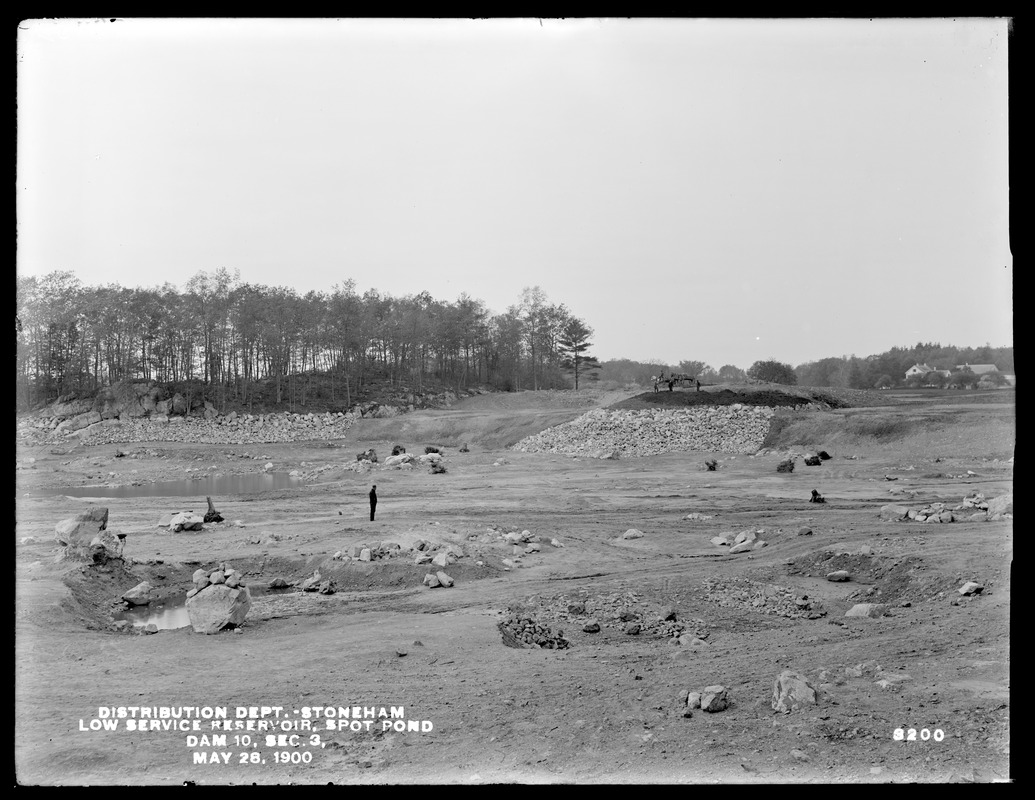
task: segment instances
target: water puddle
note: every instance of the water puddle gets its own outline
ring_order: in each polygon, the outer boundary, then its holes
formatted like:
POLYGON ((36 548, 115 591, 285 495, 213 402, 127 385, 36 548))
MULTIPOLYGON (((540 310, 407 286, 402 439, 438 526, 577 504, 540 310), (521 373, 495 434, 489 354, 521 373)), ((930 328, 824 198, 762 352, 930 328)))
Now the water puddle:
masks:
MULTIPOLYGON (((152 623, 160 630, 173 630, 190 626, 189 615, 186 606, 186 595, 178 600, 170 600, 160 603, 152 603, 146 606, 133 607, 113 615, 113 619, 128 621, 134 629, 141 629, 152 623)), ((288 587, 273 589, 261 585, 257 586, 248 586, 249 592, 253 599, 258 597, 278 595, 295 591, 294 587, 288 587)))
POLYGON ((133 628, 143 628, 152 623, 160 630, 172 630, 189 626, 190 622, 184 599, 182 601, 157 604, 132 608, 114 615, 114 619, 130 622, 133 628))
POLYGON ((70 487, 41 489, 32 494, 39 496, 97 497, 114 498, 163 497, 195 497, 240 495, 295 488, 303 485, 302 479, 283 473, 262 473, 255 474, 217 475, 151 483, 140 485, 70 487))

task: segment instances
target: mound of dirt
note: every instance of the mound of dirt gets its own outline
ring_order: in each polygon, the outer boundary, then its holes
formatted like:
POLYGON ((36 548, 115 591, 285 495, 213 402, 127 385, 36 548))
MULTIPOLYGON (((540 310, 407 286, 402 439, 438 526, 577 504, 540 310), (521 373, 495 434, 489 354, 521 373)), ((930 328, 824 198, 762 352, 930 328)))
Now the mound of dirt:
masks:
POLYGON ((844 407, 843 402, 834 397, 810 392, 806 395, 797 394, 771 389, 738 391, 729 389, 701 391, 675 391, 645 392, 607 407, 611 410, 641 410, 661 407, 668 408, 676 408, 702 406, 727 406, 737 404, 753 406, 782 407, 795 407, 805 405, 820 404, 830 407, 844 407))

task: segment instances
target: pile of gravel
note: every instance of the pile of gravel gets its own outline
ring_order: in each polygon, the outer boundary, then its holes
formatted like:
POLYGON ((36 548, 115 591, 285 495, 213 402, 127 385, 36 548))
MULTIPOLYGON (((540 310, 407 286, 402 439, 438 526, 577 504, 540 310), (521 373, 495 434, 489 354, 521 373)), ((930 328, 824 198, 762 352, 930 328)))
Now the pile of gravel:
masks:
POLYGON ((607 457, 616 453, 620 456, 651 456, 669 452, 702 451, 736 453, 754 453, 760 448, 769 431, 775 411, 772 407, 734 404, 729 406, 684 408, 671 410, 613 410, 595 409, 573 420, 525 438, 512 446, 512 450, 529 453, 544 452, 576 456, 607 457))

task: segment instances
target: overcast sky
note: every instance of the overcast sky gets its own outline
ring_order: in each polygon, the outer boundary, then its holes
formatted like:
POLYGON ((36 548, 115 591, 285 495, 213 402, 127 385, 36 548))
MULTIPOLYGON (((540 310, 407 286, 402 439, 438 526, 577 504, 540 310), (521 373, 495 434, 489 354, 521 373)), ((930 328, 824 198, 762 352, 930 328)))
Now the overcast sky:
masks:
POLYGON ((859 20, 183 20, 29 20, 20 24, 18 74, 18 271, 23 276, 70 270, 86 285, 181 286, 199 270, 238 269, 242 282, 324 291, 351 277, 359 288, 400 296, 426 291, 451 302, 466 292, 498 313, 517 303, 524 287, 537 286, 593 328, 596 357, 740 366, 771 358, 794 365, 830 356, 867 355, 922 341, 965 346, 1012 346, 1012 267, 1008 223, 1008 20, 975 18, 859 20))

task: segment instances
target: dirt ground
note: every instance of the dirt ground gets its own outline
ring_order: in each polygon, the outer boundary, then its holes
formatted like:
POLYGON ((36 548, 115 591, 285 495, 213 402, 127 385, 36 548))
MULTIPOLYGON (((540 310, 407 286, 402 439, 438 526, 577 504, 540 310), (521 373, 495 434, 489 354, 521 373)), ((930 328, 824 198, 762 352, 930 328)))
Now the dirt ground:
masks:
POLYGON ((877 513, 885 503, 956 505, 975 491, 991 498, 1013 491, 1013 392, 904 397, 898 404, 803 413, 785 423, 780 439, 756 456, 698 452, 606 460, 507 451, 521 437, 624 398, 621 393, 524 392, 471 398, 449 409, 357 422, 346 441, 205 447, 162 443, 18 448, 16 541, 15 768, 20 785, 575 783, 591 784, 985 782, 1011 780, 1009 733, 1012 521, 882 522, 877 513), (103 475, 145 481, 183 477, 187 469, 306 471, 352 462, 368 446, 387 456, 395 443, 421 454, 428 443, 444 446, 447 472, 378 470, 365 474, 328 470, 296 489, 213 498, 227 522, 176 535, 155 525, 163 512, 206 510, 205 497, 90 500, 33 494, 38 488, 95 485, 103 475), (120 595, 145 578, 169 599, 183 598, 194 571, 225 561, 241 571, 256 596, 244 627, 207 636, 184 628, 145 635, 113 626, 120 595), (238 730, 144 730, 90 730, 107 707, 226 708, 229 717, 280 706, 280 717, 241 718, 238 730), (61 560, 54 524, 97 504, 109 508, 109 527, 127 534, 124 562, 90 568, 61 560), (466 555, 445 569, 456 585, 428 589, 412 552, 371 562, 335 560, 334 553, 389 540, 407 549, 419 539, 462 547, 466 555), (801 673, 818 691, 818 702, 784 714, 771 708, 774 680, 786 668, 801 673), (542 636, 569 643, 564 649, 507 647, 499 625, 514 615, 536 623, 542 636), (337 594, 263 591, 272 579, 299 582, 317 571, 336 582, 337 594), (685 715, 687 694, 717 684, 728 689, 729 708, 685 715), (755 530, 768 546, 735 555, 709 541, 718 534, 755 530), (808 444, 833 456, 820 465, 778 474, 777 463, 808 444), (528 530, 541 546, 508 570, 515 548, 502 534, 528 530), (845 611, 860 602, 886 603, 887 616, 846 619, 845 611), (394 706, 416 730, 382 730, 394 706), (372 724, 337 716, 354 706, 373 710, 372 724), (964 598, 956 591, 968 579, 982 583, 984 593, 964 598), (377 521, 368 520, 367 491, 377 483, 377 521), (826 574, 847 568, 852 580, 831 583, 826 574), (328 730, 325 706, 346 729, 328 730), (828 502, 808 503, 815 488, 828 502), (601 630, 582 631, 591 618, 601 630))

